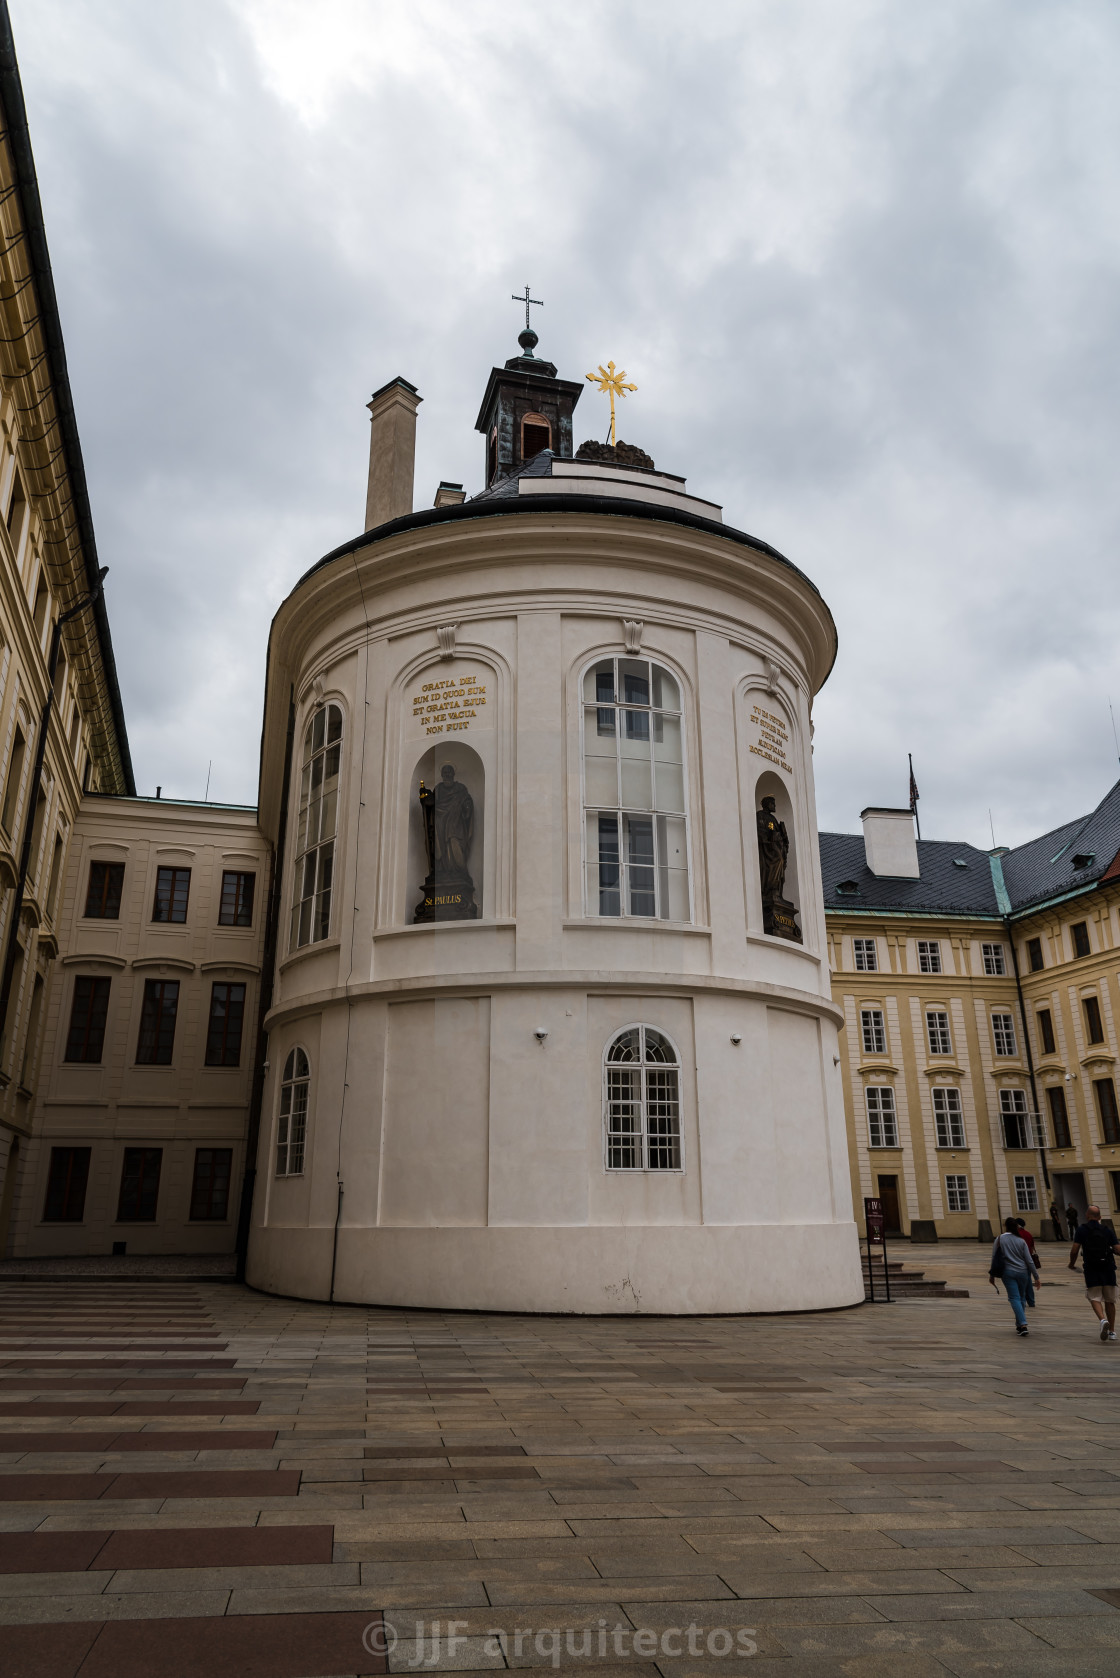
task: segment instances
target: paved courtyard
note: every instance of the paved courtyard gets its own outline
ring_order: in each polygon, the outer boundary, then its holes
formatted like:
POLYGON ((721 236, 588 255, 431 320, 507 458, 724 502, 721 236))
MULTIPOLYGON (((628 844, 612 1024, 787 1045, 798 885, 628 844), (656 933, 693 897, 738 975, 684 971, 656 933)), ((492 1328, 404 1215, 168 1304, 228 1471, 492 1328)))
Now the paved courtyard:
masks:
MULTIPOLYGON (((8 1678, 302 1678, 442 1668, 548 1666, 649 1675, 930 1678, 935 1674, 1120 1675, 1120 1345, 1101 1345, 1063 1249, 1043 1249, 1046 1277, 1028 1340, 1015 1338, 1009 1306, 986 1286, 986 1249, 943 1247, 903 1253, 972 1295, 769 1319, 574 1319, 456 1315, 300 1304, 214 1281, 106 1276, 6 1278, 0 1291, 0 1661, 8 1678)), ((811 1250, 787 1258, 811 1277, 811 1250)))

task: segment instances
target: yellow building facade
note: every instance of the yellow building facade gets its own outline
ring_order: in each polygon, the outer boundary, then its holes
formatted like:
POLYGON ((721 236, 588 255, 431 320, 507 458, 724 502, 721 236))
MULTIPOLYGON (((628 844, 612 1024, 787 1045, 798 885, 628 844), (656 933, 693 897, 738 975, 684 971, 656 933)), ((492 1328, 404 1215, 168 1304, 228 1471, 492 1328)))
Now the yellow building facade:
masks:
POLYGON ((1008 1216, 1022 1216, 1036 1236, 1053 1238, 1052 1204, 1064 1238, 1070 1215, 1095 1200, 1107 1217, 1120 1210, 1120 1127, 1116 1080, 1120 997, 1120 784, 1090 814, 1011 851, 916 839, 911 811, 866 809, 863 836, 820 835, 833 996, 845 1015, 840 1041, 854 1199, 861 1218, 864 1196, 882 1198, 889 1229, 918 1239, 987 1236, 1008 1216))
POLYGON ((19 1157, 31 1133, 50 980, 57 955, 60 894, 83 788, 130 793, 132 774, 78 440, 20 86, 13 67, 0 74, 0 536, 0 974, 4 974, 0 1028, 0 1246, 11 1214, 19 1157))

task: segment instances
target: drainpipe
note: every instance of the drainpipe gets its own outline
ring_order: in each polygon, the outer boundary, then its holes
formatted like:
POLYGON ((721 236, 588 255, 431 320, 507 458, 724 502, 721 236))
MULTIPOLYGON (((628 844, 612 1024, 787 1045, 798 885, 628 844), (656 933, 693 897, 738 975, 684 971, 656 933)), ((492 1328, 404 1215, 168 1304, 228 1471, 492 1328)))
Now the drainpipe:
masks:
MULTIPOLYGON (((1037 1085, 1017 951, 1011 919, 1011 905, 1002 870, 1002 858, 1007 852, 1006 848, 998 847, 989 853, 991 872, 997 900, 1010 947, 1020 1020, 1032 1097, 1034 1120, 1037 1126, 1039 1160, 1042 1178, 1047 1194, 1052 1191, 1046 1156, 1044 1121, 1039 1105, 1037 1085)), ((1040 1205, 1040 1223, 1042 1219, 1042 1209, 1040 1205)))
POLYGON ((49 723, 54 701, 54 687, 63 627, 94 603, 101 596, 103 582, 109 567, 100 567, 96 587, 74 606, 59 615, 52 632, 47 668, 47 691, 41 714, 33 769, 26 800, 24 833, 17 881, 11 909, 0 990, 0 1046, 4 1042, 18 947, 18 934, 30 863, 34 820, 42 779, 49 723))
POLYGON ((268 1036, 263 1023, 272 1004, 278 943, 279 913, 283 890, 286 837, 295 726, 295 706, 293 689, 290 693, 277 843, 272 851, 257 1021, 255 1062, 246 1139, 246 1153, 235 1250, 237 1281, 244 1282, 256 1176, 263 1101, 268 1036))

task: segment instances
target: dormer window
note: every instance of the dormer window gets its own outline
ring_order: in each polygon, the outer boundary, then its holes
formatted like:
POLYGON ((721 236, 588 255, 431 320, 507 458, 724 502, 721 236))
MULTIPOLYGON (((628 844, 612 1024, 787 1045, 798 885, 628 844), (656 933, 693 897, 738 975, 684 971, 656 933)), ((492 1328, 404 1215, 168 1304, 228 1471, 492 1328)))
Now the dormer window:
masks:
POLYGON ((521 451, 522 461, 529 461, 542 451, 551 448, 551 426, 546 417, 538 413, 529 413, 522 418, 521 451))
POLYGON ((856 881, 852 880, 847 880, 837 884, 836 889, 837 895, 852 896, 859 895, 859 887, 856 881))
POLYGON ((1095 853, 1077 853, 1072 856, 1071 861, 1071 866, 1074 871, 1081 871, 1090 867, 1095 857, 1095 853))

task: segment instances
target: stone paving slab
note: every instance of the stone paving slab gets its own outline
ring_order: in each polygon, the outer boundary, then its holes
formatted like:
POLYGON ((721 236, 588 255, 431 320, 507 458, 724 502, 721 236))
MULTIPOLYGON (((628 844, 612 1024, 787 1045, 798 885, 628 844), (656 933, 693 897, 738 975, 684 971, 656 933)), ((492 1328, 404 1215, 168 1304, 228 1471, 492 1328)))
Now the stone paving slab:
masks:
POLYGON ((1120 1439, 1114 1443, 1118 1348, 1100 1345, 1077 1287, 1043 1287, 1027 1342, 1016 1339, 1008 1306, 985 1287, 986 1253, 963 1246, 936 1252, 937 1272, 970 1289, 971 1298, 918 1300, 809 1317, 680 1320, 485 1317, 276 1301, 231 1284, 126 1281, 14 1279, 0 1289, 0 1325, 44 1349, 47 1335, 71 1348, 0 1379, 6 1501, 0 1505, 0 1615, 16 1678, 196 1677, 233 1672, 299 1678, 414 1670, 493 1671, 496 1665, 594 1667, 598 1676, 845 1678, 933 1678, 933 1674, 1120 1675, 1120 1439), (159 1359, 96 1375, 92 1360, 109 1341, 155 1330, 170 1349, 159 1359), (219 1337, 237 1364, 232 1377, 181 1366, 202 1332, 219 1337), (397 1645, 362 1645, 384 1610, 397 1645), (113 1456, 140 1450, 146 1459, 125 1471, 113 1456), (73 1369, 75 1339, 92 1348, 73 1369))

